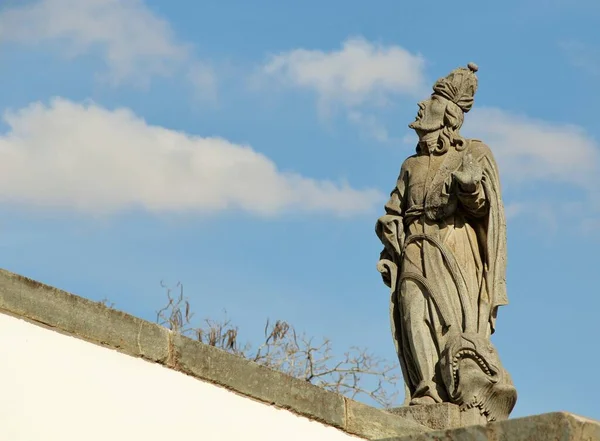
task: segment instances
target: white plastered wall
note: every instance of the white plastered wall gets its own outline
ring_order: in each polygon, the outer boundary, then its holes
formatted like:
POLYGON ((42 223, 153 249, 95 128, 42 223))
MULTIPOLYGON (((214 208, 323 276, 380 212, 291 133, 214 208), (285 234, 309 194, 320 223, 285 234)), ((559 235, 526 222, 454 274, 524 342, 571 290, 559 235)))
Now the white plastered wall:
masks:
POLYGON ((253 400, 164 367, 77 339, 4 314, 0 315, 0 440, 21 441, 172 440, 321 441, 346 441, 360 439, 339 430, 253 400))

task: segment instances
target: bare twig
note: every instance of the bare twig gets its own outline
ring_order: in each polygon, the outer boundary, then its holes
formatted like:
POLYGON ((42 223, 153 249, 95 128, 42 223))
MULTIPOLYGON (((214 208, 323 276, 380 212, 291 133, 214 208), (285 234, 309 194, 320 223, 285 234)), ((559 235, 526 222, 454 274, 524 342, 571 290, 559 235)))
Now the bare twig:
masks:
POLYGON ((273 323, 267 319, 264 328, 264 339, 254 351, 249 343, 240 347, 238 340, 238 329, 226 317, 222 320, 206 319, 198 326, 193 326, 191 322, 194 316, 188 299, 184 297, 183 284, 177 283, 174 288, 169 288, 161 282, 161 286, 166 289, 167 304, 157 312, 156 321, 170 330, 251 360, 255 362, 351 398, 367 397, 382 407, 389 408, 396 404, 397 396, 396 384, 400 379, 397 366, 389 364, 362 348, 353 347, 341 356, 334 356, 330 340, 325 338, 318 342, 304 334, 298 334, 294 328, 285 321, 278 320, 273 323))
POLYGON ((114 309, 115 303, 111 302, 108 298, 104 298, 97 303, 99 303, 105 306, 110 309, 114 309))

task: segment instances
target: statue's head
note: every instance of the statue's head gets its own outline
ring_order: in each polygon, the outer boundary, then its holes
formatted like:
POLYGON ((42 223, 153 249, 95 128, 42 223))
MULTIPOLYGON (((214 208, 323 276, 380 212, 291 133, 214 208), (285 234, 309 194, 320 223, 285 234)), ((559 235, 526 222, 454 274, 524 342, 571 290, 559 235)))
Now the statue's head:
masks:
POLYGON ((430 98, 419 103, 419 110, 415 121, 408 126, 415 130, 420 141, 432 145, 436 145, 439 151, 445 151, 452 145, 459 149, 463 147, 464 141, 459 132, 464 120, 464 116, 472 107, 477 86, 477 78, 475 74, 479 68, 474 64, 470 62, 467 68, 462 67, 454 70, 446 77, 440 79, 433 85, 433 93, 430 98))

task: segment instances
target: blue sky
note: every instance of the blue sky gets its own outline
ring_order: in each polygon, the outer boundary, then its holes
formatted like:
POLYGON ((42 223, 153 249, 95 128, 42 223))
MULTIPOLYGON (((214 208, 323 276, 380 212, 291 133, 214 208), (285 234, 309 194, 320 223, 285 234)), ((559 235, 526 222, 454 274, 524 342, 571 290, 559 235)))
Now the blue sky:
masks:
POLYGON ((0 262, 4 268, 95 300, 107 297, 119 308, 151 320, 165 298, 159 282, 182 282, 198 316, 221 316, 224 308, 250 341, 259 337, 266 317, 283 319, 312 335, 329 337, 340 352, 355 344, 393 361, 395 356, 389 328, 388 293, 374 268, 381 248, 373 228, 403 160, 414 151, 414 136, 406 126, 414 119, 417 101, 426 97, 434 80, 471 60, 479 64, 479 91, 462 133, 489 143, 500 164, 508 222, 508 289, 510 305, 500 310, 495 343, 520 392, 514 416, 564 410, 600 419, 596 398, 600 393, 597 313, 600 303, 596 286, 600 220, 600 156, 597 82, 600 75, 600 5, 593 1, 507 1, 494 4, 472 1, 451 4, 440 2, 277 1, 56 0, 8 1, 0 6, 0 204, 0 262))

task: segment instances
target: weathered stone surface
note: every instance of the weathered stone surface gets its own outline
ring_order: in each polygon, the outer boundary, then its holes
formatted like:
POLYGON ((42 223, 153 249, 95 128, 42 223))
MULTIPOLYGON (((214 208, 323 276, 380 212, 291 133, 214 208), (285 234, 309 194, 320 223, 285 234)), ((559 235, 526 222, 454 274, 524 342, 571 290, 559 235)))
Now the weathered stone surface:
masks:
POLYGON ((379 410, 353 400, 346 399, 347 419, 347 431, 374 440, 396 436, 405 436, 405 435, 422 433, 431 429, 413 420, 395 415, 391 413, 383 413, 379 410))
POLYGON ((405 160, 382 217, 377 220, 376 233, 384 246, 378 264, 384 283, 390 288, 392 332, 405 382, 406 405, 427 405, 444 402, 454 403, 470 413, 477 408, 491 421, 507 419, 516 402, 516 391, 489 337, 494 332, 497 309, 508 303, 505 284, 506 262, 506 224, 498 168, 491 150, 481 141, 462 138, 460 131, 466 114, 472 107, 477 86, 477 66, 471 63, 466 67, 458 68, 434 84, 430 98, 420 102, 417 118, 408 126, 415 130, 419 139, 415 154, 405 160))
POLYGON ((130 355, 137 356, 161 363, 165 362, 168 356, 168 329, 94 302, 51 287, 27 278, 0 269, 0 308, 13 314, 44 324, 75 336, 119 350, 130 355))
POLYGON ((472 426, 453 430, 428 432, 420 435, 382 439, 379 441, 504 441, 551 441, 555 440, 566 441, 600 441, 600 422, 580 417, 569 413, 557 412, 522 418, 501 421, 484 425, 472 426))
POLYGON ((436 403, 438 404, 427 405, 405 406, 392 409, 389 411, 396 415, 409 419, 434 430, 438 430, 453 429, 465 426, 483 424, 487 423, 486 418, 479 413, 478 409, 470 409, 464 413, 460 411, 459 406, 449 403, 436 403))

